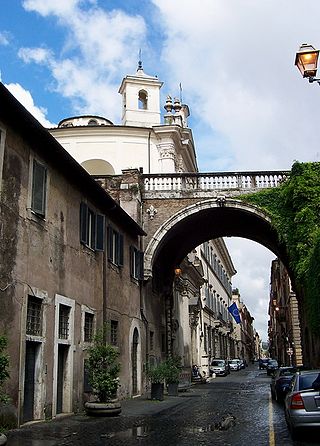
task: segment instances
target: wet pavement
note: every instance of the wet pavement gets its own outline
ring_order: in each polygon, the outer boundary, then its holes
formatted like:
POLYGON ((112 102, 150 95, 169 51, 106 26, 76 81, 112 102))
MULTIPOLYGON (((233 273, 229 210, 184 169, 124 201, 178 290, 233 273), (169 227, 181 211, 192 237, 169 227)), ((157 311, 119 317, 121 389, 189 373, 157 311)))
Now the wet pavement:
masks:
POLYGON ((178 397, 166 397, 163 402, 153 401, 145 397, 122 401, 122 413, 119 417, 99 418, 88 417, 82 414, 59 418, 49 422, 35 423, 9 432, 7 446, 54 446, 58 445, 73 446, 137 445, 168 446, 179 445, 194 446, 219 445, 254 446, 275 445, 284 446, 295 445, 306 446, 320 444, 320 436, 317 432, 313 437, 309 434, 297 441, 292 441, 285 423, 282 406, 270 400, 270 379, 264 371, 259 371, 256 365, 250 365, 247 369, 232 373, 226 377, 212 379, 210 383, 194 385, 189 391, 180 393, 178 397))

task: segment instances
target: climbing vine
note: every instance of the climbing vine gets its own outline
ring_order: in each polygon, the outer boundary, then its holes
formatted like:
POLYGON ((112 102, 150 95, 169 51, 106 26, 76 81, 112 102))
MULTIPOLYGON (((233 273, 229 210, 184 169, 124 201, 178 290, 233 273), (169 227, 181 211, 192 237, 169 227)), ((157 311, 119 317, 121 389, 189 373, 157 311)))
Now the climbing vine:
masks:
POLYGON ((242 196, 242 200, 256 205, 262 209, 271 219, 272 224, 278 233, 280 242, 285 244, 288 252, 290 266, 295 276, 298 285, 303 291, 308 326, 313 333, 319 334, 320 318, 320 162, 306 163, 295 162, 287 179, 278 188, 262 190, 258 193, 242 196))

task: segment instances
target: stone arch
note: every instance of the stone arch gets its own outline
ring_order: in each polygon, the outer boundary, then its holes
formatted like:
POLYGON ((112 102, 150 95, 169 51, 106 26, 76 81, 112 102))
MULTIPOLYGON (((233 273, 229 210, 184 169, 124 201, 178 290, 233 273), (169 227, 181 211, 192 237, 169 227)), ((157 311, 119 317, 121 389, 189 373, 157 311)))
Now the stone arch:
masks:
POLYGON ((151 238, 145 251, 145 279, 152 277, 155 263, 161 263, 163 270, 163 277, 170 279, 171 271, 192 249, 207 240, 220 237, 231 236, 247 238, 262 244, 281 258, 283 262, 287 264, 285 247, 280 245, 276 231, 272 226, 270 218, 258 207, 238 200, 225 198, 219 199, 214 198, 192 204, 175 213, 162 224, 151 238))
POLYGON ((82 167, 87 170, 87 172, 91 175, 114 175, 115 171, 113 167, 108 161, 101 159, 88 159, 90 160, 83 161, 81 164, 82 167))

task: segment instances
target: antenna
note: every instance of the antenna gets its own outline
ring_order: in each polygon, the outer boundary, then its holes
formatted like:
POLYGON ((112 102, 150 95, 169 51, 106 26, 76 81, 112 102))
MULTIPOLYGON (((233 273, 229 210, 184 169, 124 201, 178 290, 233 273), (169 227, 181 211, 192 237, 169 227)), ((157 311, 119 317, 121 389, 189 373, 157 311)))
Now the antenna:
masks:
POLYGON ((139 51, 139 55, 138 66, 138 70, 142 70, 143 69, 142 66, 142 52, 140 47, 139 51))
POLYGON ((182 85, 180 81, 179 85, 180 97, 180 101, 182 105, 182 85))

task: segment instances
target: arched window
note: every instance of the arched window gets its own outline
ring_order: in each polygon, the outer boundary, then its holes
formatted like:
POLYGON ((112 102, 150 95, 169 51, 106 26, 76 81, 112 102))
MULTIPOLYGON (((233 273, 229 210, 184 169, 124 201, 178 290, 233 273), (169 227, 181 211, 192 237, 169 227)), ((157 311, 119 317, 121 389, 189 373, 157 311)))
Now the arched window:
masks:
POLYGON ((98 125, 98 124, 97 120, 93 119, 91 119, 89 120, 87 125, 90 126, 94 126, 98 125))
POLYGON ((141 110, 147 110, 148 96, 146 91, 144 90, 140 90, 138 94, 138 108, 141 110))

